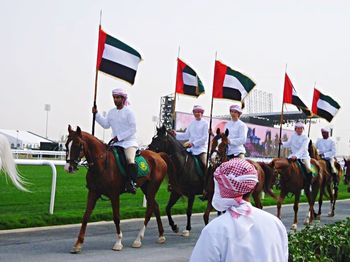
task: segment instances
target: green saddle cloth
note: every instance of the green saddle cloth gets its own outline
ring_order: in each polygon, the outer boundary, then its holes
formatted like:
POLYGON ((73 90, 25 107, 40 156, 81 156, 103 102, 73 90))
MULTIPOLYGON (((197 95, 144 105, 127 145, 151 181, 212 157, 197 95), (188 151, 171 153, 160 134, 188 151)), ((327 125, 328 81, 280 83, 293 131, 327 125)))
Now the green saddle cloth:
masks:
MULTIPOLYGON (((135 162, 137 165, 138 169, 137 176, 138 178, 146 176, 150 173, 150 169, 148 164, 144 157, 140 155, 136 155, 138 156, 135 156, 135 162)), ((122 175, 126 177, 127 175, 125 168, 125 167, 121 162, 120 156, 116 148, 113 148, 113 151, 116 163, 122 175)))
MULTIPOLYGON (((304 175, 305 178, 307 175, 307 173, 305 165, 300 163, 300 161, 296 161, 300 170, 301 170, 304 175)), ((311 164, 311 169, 312 177, 316 177, 318 174, 317 169, 315 165, 311 164)))
POLYGON ((195 166, 197 173, 200 177, 203 177, 204 175, 203 168, 202 170, 202 165, 199 159, 195 156, 193 156, 195 164, 195 166))

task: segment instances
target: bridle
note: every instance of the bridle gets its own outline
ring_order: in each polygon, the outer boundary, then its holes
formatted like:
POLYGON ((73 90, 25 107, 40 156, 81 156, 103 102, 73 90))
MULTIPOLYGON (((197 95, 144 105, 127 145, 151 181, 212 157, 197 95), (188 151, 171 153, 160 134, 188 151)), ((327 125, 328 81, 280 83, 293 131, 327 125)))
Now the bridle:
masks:
MULTIPOLYGON (((83 142, 80 142, 78 146, 79 148, 76 154, 78 156, 74 159, 71 159, 72 146, 74 142, 73 141, 75 140, 71 139, 70 142, 68 139, 66 146, 66 163, 68 163, 71 167, 72 165, 75 169, 79 169, 77 167, 79 163, 80 163, 83 156, 85 155, 84 144, 83 142), (67 147, 70 143, 72 143, 71 145, 67 147)), ((74 147, 76 147, 75 145, 74 147)))

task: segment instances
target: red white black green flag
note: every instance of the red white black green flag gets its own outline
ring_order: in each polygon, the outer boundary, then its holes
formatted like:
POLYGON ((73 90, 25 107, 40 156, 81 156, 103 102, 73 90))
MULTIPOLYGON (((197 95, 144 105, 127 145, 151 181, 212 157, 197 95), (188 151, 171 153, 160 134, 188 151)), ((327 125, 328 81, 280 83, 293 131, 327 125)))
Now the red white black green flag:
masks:
POLYGON ((254 87, 255 83, 248 77, 239 72, 232 69, 226 65, 216 60, 215 63, 214 75, 213 94, 212 93, 213 98, 224 98, 238 101, 242 101, 254 87))
POLYGON ((307 117, 310 117, 312 114, 310 110, 307 107, 302 101, 299 97, 290 79, 286 72, 285 77, 284 88, 283 103, 293 104, 294 105, 300 110, 304 112, 307 117))
POLYGON ((142 60, 141 55, 134 49, 126 44, 115 38, 107 34, 102 30, 100 25, 99 32, 98 54, 97 57, 97 69, 105 73, 129 82, 130 84, 134 84, 136 74, 139 62, 142 60))
POLYGON ((176 88, 176 93, 178 93, 197 97, 202 94, 204 94, 204 87, 200 79, 195 71, 185 63, 181 60, 178 57, 177 62, 177 67, 176 88))
POLYGON ((329 122, 331 122, 333 118, 340 108, 340 106, 335 100, 330 97, 323 94, 318 90, 315 87, 314 92, 312 107, 312 112, 320 117, 324 118, 325 119, 329 122))

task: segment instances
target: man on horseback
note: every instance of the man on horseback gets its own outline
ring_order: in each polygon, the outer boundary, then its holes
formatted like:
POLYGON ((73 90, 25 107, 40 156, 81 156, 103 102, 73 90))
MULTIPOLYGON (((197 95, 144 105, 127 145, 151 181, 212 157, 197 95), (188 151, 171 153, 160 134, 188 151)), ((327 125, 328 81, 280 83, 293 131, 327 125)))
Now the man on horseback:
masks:
POLYGON ((113 100, 116 107, 112 108, 105 117, 98 113, 97 108, 93 106, 92 112, 96 114, 96 120, 104 129, 112 128, 113 139, 111 141, 114 147, 115 146, 123 148, 126 159, 127 165, 126 172, 129 179, 126 183, 126 191, 135 195, 136 191, 135 183, 137 178, 137 166, 135 163, 135 156, 138 146, 136 139, 136 124, 135 115, 128 106, 127 94, 122 88, 117 88, 112 91, 113 100))
POLYGON ((228 129, 229 133, 228 137, 229 145, 228 143, 227 155, 228 159, 237 158, 244 158, 245 156, 246 151, 244 145, 246 143, 247 137, 248 128, 246 124, 242 121, 239 119, 242 113, 242 108, 238 105, 231 105, 230 108, 231 121, 230 121, 226 124, 225 129, 228 129))
POLYGON ((308 151, 309 139, 306 135, 303 134, 304 128, 304 124, 298 121, 295 125, 295 133, 292 134, 288 141, 284 142, 281 142, 281 145, 286 148, 290 148, 291 150, 291 154, 287 157, 293 161, 299 160, 301 160, 305 167, 307 175, 307 178, 310 184, 312 183, 312 173, 310 160, 310 156, 308 151))
POLYGON ((316 147, 320 155, 321 159, 325 160, 330 166, 331 167, 330 169, 331 173, 334 183, 334 187, 338 187, 337 174, 337 170, 335 166, 336 146, 334 140, 329 137, 330 132, 330 128, 322 128, 321 130, 322 136, 322 138, 319 138, 316 143, 316 147))
POLYGON ((203 165, 203 167, 206 167, 207 157, 207 152, 208 138, 209 134, 208 132, 209 126, 207 121, 202 118, 204 110, 201 106, 195 105, 192 112, 195 118, 190 124, 184 133, 179 133, 173 132, 177 140, 189 140, 184 145, 187 149, 187 151, 192 153, 195 156, 199 158, 203 165))
POLYGON ((288 261, 288 238, 286 229, 282 222, 276 217, 264 211, 252 206, 249 202, 249 197, 258 182, 258 178, 257 171, 253 165, 244 159, 235 158, 222 164, 215 170, 214 177, 215 188, 212 203, 214 208, 219 211, 227 211, 223 214, 214 219, 203 229, 191 255, 190 262, 229 261, 288 261))

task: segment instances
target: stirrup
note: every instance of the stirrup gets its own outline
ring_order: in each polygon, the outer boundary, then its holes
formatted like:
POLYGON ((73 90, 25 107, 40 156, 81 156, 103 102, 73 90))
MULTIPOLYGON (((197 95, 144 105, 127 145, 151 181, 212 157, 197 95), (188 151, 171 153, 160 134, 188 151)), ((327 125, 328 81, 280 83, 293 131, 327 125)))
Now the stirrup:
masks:
POLYGON ((125 191, 132 194, 136 194, 136 189, 135 185, 133 181, 127 181, 126 185, 125 186, 125 191))

